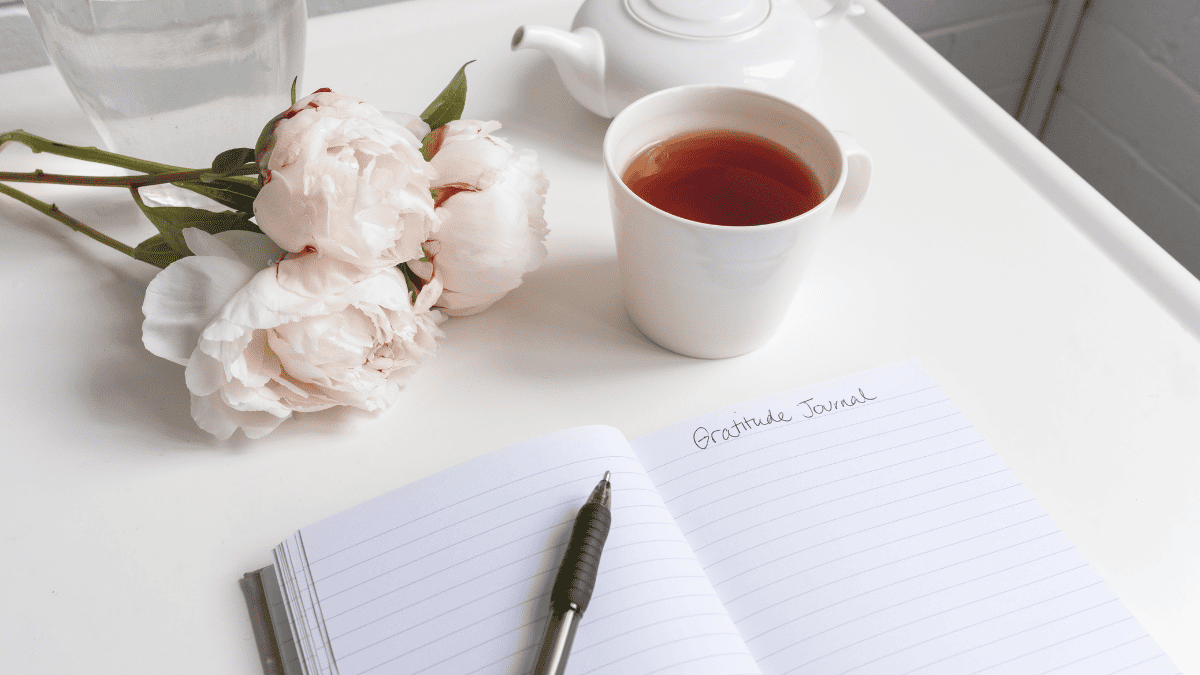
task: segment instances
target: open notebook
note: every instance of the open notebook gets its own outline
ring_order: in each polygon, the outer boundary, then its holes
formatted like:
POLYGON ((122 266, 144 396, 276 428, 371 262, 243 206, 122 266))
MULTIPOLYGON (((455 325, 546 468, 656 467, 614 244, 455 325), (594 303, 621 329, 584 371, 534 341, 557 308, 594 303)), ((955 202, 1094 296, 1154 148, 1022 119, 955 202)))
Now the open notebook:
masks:
POLYGON ((578 630, 569 664, 571 675, 780 674, 1176 674, 1178 670, 920 365, 911 361, 719 410, 629 442, 615 428, 587 427, 562 431, 493 453, 409 485, 297 531, 274 551, 274 566, 261 573, 282 672, 333 674, 438 673, 522 675, 532 669, 549 608, 548 597, 575 513, 605 470, 613 472, 613 520, 592 602, 578 630))

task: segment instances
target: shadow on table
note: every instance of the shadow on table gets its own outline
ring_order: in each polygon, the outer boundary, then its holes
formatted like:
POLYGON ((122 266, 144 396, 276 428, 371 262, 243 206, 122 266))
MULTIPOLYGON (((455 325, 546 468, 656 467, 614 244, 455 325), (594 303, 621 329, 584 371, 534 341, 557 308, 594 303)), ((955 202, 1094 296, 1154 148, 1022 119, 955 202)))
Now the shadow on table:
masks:
POLYGON ((476 348, 486 348, 495 353, 500 363, 526 379, 551 378, 559 382, 619 377, 624 373, 649 371, 693 360, 662 349, 643 336, 633 325, 626 314, 621 296, 615 256, 605 256, 550 259, 544 267, 526 276, 525 282, 470 325, 454 325, 471 319, 452 319, 444 328, 448 331, 472 333, 464 340, 480 342, 476 348))
MULTIPOLYGON (((163 436, 190 443, 208 438, 191 419, 189 397, 183 382, 183 367, 147 353, 141 339, 142 305, 146 287, 159 269, 112 251, 27 207, 9 201, 0 208, 6 239, 27 258, 12 261, 19 269, 7 270, 21 279, 23 300, 45 308, 32 317, 31 354, 42 352, 48 361, 47 382, 60 381, 58 386, 71 389, 60 395, 77 397, 77 405, 88 410, 91 417, 106 427, 127 429, 130 435, 163 436), (64 335, 64 331, 85 335, 64 335)), ((135 243, 141 234, 134 222, 140 218, 135 206, 99 196, 83 197, 61 204, 64 211, 124 241, 135 243)))
POLYGON ((496 119, 503 121, 505 131, 528 139, 538 145, 551 146, 584 159, 597 162, 601 162, 601 145, 610 121, 589 111, 575 101, 566 90, 550 60, 546 58, 523 74, 512 97, 517 104, 498 113, 496 119))

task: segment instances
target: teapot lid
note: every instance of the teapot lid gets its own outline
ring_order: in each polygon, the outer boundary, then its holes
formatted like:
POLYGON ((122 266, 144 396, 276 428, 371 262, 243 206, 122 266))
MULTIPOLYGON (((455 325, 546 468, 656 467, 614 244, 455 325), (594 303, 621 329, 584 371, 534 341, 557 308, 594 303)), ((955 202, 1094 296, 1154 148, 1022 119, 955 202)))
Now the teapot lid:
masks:
POLYGON ((626 7, 637 19, 658 30, 688 37, 727 37, 750 30, 763 22, 770 12, 770 0, 625 0, 626 7))

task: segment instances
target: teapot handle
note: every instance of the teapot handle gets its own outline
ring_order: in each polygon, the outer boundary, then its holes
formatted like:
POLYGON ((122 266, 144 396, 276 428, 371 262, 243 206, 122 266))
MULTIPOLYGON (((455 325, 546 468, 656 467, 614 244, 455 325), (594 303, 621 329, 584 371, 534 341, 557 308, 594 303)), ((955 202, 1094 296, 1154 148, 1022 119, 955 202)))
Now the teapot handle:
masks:
POLYGON ((818 29, 823 28, 836 22, 848 13, 852 13, 856 14, 861 12, 860 8, 854 6, 854 0, 836 0, 834 6, 826 13, 814 19, 814 23, 818 29))

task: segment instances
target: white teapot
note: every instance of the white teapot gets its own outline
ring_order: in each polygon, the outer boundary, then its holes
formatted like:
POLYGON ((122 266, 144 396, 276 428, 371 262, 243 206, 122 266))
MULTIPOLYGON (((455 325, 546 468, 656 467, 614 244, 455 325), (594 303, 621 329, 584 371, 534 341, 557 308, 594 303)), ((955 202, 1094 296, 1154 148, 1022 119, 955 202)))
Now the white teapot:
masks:
POLYGON ((568 90, 579 103, 601 116, 612 117, 635 100, 651 92, 682 84, 702 83, 725 84, 763 91, 796 102, 808 94, 818 79, 821 61, 817 29, 831 24, 850 11, 854 0, 837 0, 832 9, 814 20, 793 0, 586 0, 575 16, 571 32, 543 26, 521 26, 512 38, 512 50, 537 49, 549 54, 568 90))

